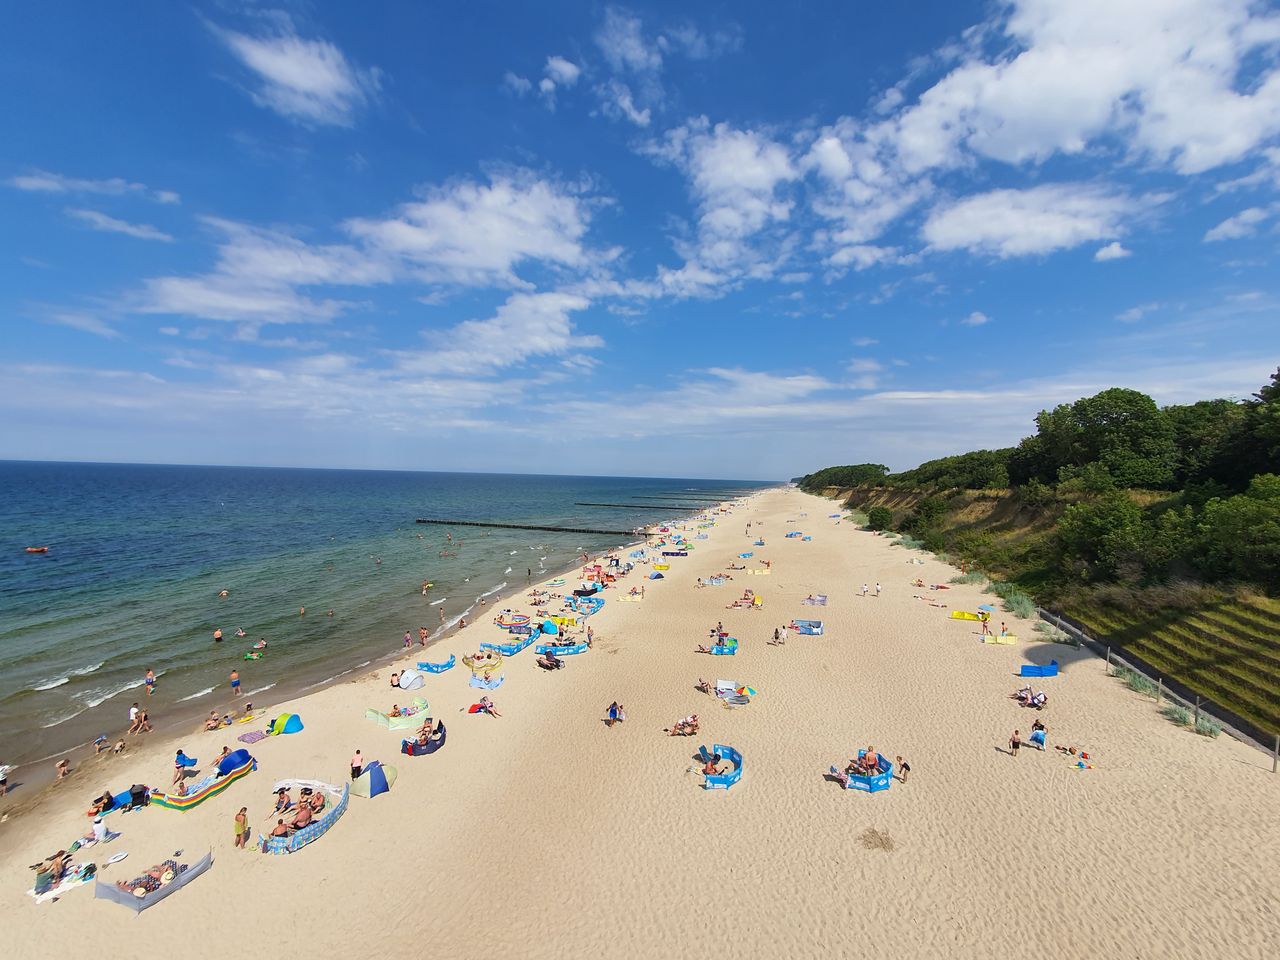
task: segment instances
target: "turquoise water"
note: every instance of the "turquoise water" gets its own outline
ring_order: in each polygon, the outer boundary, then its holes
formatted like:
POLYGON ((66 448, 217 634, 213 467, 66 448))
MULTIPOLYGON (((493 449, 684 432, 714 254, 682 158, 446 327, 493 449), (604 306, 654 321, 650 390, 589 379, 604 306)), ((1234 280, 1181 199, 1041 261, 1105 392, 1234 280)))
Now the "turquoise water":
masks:
POLYGON ((767 485, 726 481, 168 466, 0 462, 0 762, 18 764, 48 757, 126 727, 129 705, 146 698, 142 679, 148 667, 158 675, 156 693, 146 703, 157 722, 229 707, 229 672, 238 668, 245 693, 262 704, 289 692, 330 681, 400 649, 405 630, 438 632, 474 606, 480 596, 525 584, 571 565, 578 553, 619 546, 626 537, 415 524, 416 516, 623 530, 687 515, 659 497, 726 498, 767 485), (266 656, 248 663, 242 657, 260 636, 269 641, 266 656), (575 506, 576 501, 645 505, 622 509, 575 506), (25 554, 29 545, 49 545, 48 554, 25 554), (213 643, 214 628, 222 628, 225 640, 213 643), (424 579, 435 584, 423 597, 424 579))

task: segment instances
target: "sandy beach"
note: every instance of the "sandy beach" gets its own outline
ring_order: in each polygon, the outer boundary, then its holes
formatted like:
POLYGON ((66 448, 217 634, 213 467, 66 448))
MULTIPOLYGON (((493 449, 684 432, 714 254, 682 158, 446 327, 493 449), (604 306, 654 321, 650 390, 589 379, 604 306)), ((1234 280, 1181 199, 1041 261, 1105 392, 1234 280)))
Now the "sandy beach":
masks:
MULTIPOLYGON (((1264 957, 1280 936, 1280 823, 1265 813, 1280 795, 1269 757, 1228 738, 1203 739, 1162 719, 1154 705, 1106 676, 1103 663, 1085 651, 1039 641, 1030 624, 1000 613, 1020 642, 983 645, 975 624, 949 620, 947 612, 992 600, 971 585, 930 592, 911 583, 946 584, 956 570, 834 518, 832 502, 781 488, 750 497, 654 583, 642 567, 605 592, 593 649, 552 674, 537 668, 532 648, 506 661, 496 718, 464 712, 479 696, 461 663, 417 691, 448 726, 447 746, 427 758, 401 756, 400 736, 363 717, 414 695, 387 688, 393 666, 266 709, 300 714, 306 730, 252 745, 260 769, 189 813, 153 808, 108 818, 121 837, 78 854, 100 864, 115 851, 130 857, 102 871, 105 880, 125 879, 180 850, 190 863, 212 849, 213 869, 139 918, 81 887, 42 905, 32 902, 29 864, 67 845, 90 827, 83 809, 104 788, 169 784, 174 749, 208 761, 251 725, 135 745, 123 757, 87 764, 34 808, 0 822, 0 905, 13 955, 32 957, 85 941, 102 960, 166 948, 178 930, 185 948, 268 954, 343 947, 367 929, 389 957, 683 957, 727 950, 748 956, 857 956, 887 949, 906 957, 987 957, 1032 951, 1063 957, 1264 957), (244 805, 256 830, 271 822, 271 784, 288 776, 344 783, 356 748, 398 769, 394 790, 372 800, 356 798, 330 833, 294 855, 272 856, 233 848, 232 816, 244 805), (824 774, 867 745, 911 762, 909 781, 872 795, 844 790, 824 774), (704 791, 694 753, 713 742, 734 746, 744 755, 742 780, 728 791, 704 791), (1020 663, 1061 661, 1062 676, 1034 682, 1051 696, 1039 715, 1010 700, 1020 663), (732 679, 759 691, 749 705, 730 708, 694 689, 698 679, 732 679), (718 620, 741 642, 736 657, 714 657, 694 652, 718 620), (772 572, 697 590, 696 578, 769 559, 772 572), (823 619, 826 633, 768 645, 775 627, 797 618, 823 619), (1005 751, 1015 727, 1026 737, 1036 715, 1047 725, 1049 750, 1005 751), (691 712, 703 719, 699 737, 668 737, 662 730, 691 712), (1096 763, 1081 771, 1052 747, 1082 745, 1096 763), (725 609, 746 588, 764 595, 763 610, 725 609), (626 707, 627 721, 610 729, 601 720, 614 699, 626 707), (644 582, 646 599, 622 604, 616 596, 644 582), (882 596, 859 596, 863 582, 883 584, 882 596), (830 596, 826 608, 801 605, 818 592, 830 596)), ((430 650, 431 661, 508 639, 491 621, 501 606, 532 612, 520 593, 430 650)))

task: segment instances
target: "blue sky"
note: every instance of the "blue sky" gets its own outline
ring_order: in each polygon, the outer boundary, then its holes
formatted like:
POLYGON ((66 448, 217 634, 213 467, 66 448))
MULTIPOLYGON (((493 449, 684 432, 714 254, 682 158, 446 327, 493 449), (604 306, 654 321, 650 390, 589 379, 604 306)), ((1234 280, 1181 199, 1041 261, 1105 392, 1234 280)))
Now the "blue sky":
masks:
POLYGON ((932 456, 1016 442, 1039 409, 1113 385, 1134 386, 1167 403, 1252 393, 1277 366, 1280 214, 1280 15, 1273 6, 1236 0, 1104 0, 889 4, 852 3, 446 4, 78 4, 72 16, 28 6, 7 17, 0 93, 8 134, 0 145, 0 424, 0 456, 20 458, 783 478, 833 463, 875 460, 903 469, 932 456))

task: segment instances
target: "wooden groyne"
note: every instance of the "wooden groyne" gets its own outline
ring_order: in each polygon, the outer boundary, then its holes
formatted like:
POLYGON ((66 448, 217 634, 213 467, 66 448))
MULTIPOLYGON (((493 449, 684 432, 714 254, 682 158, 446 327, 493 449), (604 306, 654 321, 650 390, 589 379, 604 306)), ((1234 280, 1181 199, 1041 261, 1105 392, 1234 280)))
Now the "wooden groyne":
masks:
POLYGON ((644 528, 629 530, 560 527, 556 526, 507 523, 428 518, 416 518, 416 523, 436 525, 495 528, 561 533, 609 535, 624 536, 643 536, 645 532, 644 528))
POLYGON ((593 502, 575 502, 574 506, 613 508, 618 508, 655 511, 676 510, 699 511, 704 510, 704 506, 698 505, 652 504, 654 505, 637 504, 598 503, 593 502))

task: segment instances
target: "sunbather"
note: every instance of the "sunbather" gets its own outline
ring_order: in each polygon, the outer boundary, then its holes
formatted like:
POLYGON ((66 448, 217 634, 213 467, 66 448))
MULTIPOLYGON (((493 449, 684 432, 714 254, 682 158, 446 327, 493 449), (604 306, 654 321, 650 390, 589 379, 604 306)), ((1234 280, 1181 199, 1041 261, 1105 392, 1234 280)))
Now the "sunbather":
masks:
POLYGON ((301 829, 309 825, 312 821, 312 809, 310 805, 306 803, 301 803, 290 826, 295 830, 301 829))
POLYGON ((114 803, 113 797, 109 790, 104 790, 103 794, 92 802, 87 812, 87 816, 96 817, 113 807, 114 803))
POLYGON ((277 791, 277 797, 275 807, 275 812, 280 813, 284 812, 294 806, 288 790, 286 788, 282 788, 277 791))

